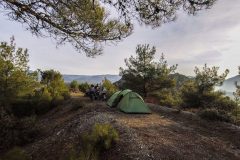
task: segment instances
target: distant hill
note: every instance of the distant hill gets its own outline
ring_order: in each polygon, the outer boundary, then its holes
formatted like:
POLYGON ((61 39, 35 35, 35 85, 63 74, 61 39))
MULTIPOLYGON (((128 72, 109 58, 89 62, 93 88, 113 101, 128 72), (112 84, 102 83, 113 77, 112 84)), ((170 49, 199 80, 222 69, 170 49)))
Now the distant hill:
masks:
POLYGON ((112 75, 108 74, 106 75, 63 75, 64 80, 66 83, 70 83, 71 81, 75 80, 81 83, 86 82, 95 84, 98 83, 102 82, 102 79, 103 81, 105 77, 113 83, 114 82, 119 81, 117 80, 121 79, 121 76, 117 75, 112 75))
POLYGON ((188 76, 178 73, 173 73, 175 74, 171 74, 170 77, 176 80, 176 87, 179 88, 185 83, 183 82, 187 82, 186 81, 194 79, 194 77, 188 76))

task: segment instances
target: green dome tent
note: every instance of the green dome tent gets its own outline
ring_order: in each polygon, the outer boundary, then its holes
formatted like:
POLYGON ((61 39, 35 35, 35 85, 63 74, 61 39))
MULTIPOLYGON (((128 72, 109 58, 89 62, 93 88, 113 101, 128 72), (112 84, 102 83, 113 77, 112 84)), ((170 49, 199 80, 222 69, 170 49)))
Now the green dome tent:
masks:
POLYGON ((150 109, 147 106, 144 102, 144 101, 140 95, 128 89, 127 90, 119 91, 112 95, 108 101, 107 100, 107 104, 111 107, 116 107, 120 109, 122 111, 126 113, 151 113, 150 109))
POLYGON ((121 91, 118 91, 116 92, 111 96, 107 102, 107 105, 111 107, 115 106, 114 105, 114 102, 116 98, 121 91))

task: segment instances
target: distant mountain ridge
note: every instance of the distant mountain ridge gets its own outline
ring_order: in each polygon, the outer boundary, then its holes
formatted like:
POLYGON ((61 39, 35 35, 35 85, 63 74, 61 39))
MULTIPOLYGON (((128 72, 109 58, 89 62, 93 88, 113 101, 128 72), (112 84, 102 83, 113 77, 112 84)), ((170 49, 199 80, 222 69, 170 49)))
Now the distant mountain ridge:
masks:
MULTIPOLYGON (((70 83, 71 81, 75 80, 81 83, 86 82, 95 84, 97 83, 101 83, 104 79, 105 77, 113 83, 115 82, 119 83, 122 76, 109 74, 97 75, 70 75, 64 74, 66 75, 63 75, 64 80, 66 83, 70 83)), ((237 81, 239 85, 240 83, 240 76, 239 75, 235 76, 225 80, 222 86, 220 86, 216 87, 217 90, 221 90, 227 93, 225 94, 231 97, 232 97, 232 93, 236 91, 236 89, 235 82, 237 81)), ((193 79, 194 77, 187 76, 177 73, 171 75, 171 77, 176 79, 179 84, 177 82, 177 85, 181 86, 183 82, 189 79, 193 79)))
POLYGON ((121 76, 117 75, 106 74, 104 75, 70 75, 64 74, 63 76, 64 80, 66 83, 70 83, 71 81, 75 80, 81 83, 87 82, 90 83, 94 84, 99 83, 100 83, 106 78, 112 82, 113 83, 119 80, 120 78, 121 80, 121 76))
POLYGON ((223 91, 226 93, 227 97, 228 96, 232 98, 233 98, 233 92, 237 91, 236 90, 236 86, 235 85, 236 81, 240 86, 240 75, 239 75, 232 77, 224 81, 223 85, 216 88, 223 91))

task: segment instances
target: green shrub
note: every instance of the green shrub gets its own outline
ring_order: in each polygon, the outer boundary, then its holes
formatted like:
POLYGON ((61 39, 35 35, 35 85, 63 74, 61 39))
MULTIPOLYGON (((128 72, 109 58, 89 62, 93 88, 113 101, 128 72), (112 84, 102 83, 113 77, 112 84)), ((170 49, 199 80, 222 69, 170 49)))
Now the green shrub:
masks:
POLYGON ((20 118, 33 115, 35 112, 35 104, 33 100, 27 99, 18 99, 14 101, 11 105, 11 113, 15 116, 20 118))
POLYGON ((51 104, 51 101, 45 100, 42 100, 38 101, 35 107, 35 112, 37 115, 41 115, 46 113, 52 109, 53 108, 51 104))
POLYGON ((10 150, 10 151, 5 154, 2 160, 30 160, 30 158, 23 149, 19 148, 20 147, 16 147, 10 150))
POLYGON ((117 142, 119 140, 119 136, 117 131, 109 124, 95 124, 91 134, 86 134, 82 136, 82 140, 83 144, 82 152, 80 154, 80 159, 89 160, 93 160, 98 159, 99 153, 105 150, 107 150, 111 148, 113 143, 117 142))
POLYGON ((49 93, 47 88, 43 88, 39 90, 34 93, 36 94, 31 97, 25 98, 19 98, 12 102, 10 106, 11 110, 9 112, 15 116, 19 118, 30 116, 35 114, 40 115, 47 113, 50 110, 55 107, 60 105, 66 100, 70 98, 70 96, 69 92, 64 92, 63 96, 60 95, 53 98, 50 93, 49 93))
POLYGON ((60 105, 66 100, 70 98, 70 93, 68 92, 63 92, 62 95, 57 95, 59 96, 52 97, 50 93, 46 87, 43 88, 35 93, 35 97, 31 98, 35 100, 35 112, 37 115, 41 115, 46 113, 55 107, 60 105))
POLYGON ((101 149, 105 150, 109 149, 112 145, 114 143, 118 141, 119 140, 119 136, 117 131, 109 124, 96 124, 93 129, 91 136, 91 137, 95 143, 95 145, 101 149))
POLYGON ((43 93, 40 93, 39 97, 38 95, 39 101, 48 101, 50 102, 52 99, 51 93, 49 92, 47 88, 44 87, 44 89, 43 87, 41 92, 43 93))
POLYGON ((14 37, 11 37, 10 42, 11 43, 4 42, 0 42, 0 104, 1 102, 4 106, 8 106, 11 103, 16 99, 20 97, 24 97, 32 94, 36 87, 37 88, 40 84, 36 80, 37 77, 36 72, 29 73, 29 67, 28 63, 29 61, 29 57, 28 50, 26 49, 16 47, 14 37))
POLYGON ((6 150, 13 145, 15 145, 15 136, 13 127, 14 127, 16 122, 14 121, 13 116, 8 115, 6 112, 3 108, 4 107, 0 107, 0 150, 6 150))
POLYGON ((230 112, 228 113, 232 112, 233 109, 237 107, 235 102, 228 97, 222 96, 218 96, 220 97, 215 97, 215 100, 212 101, 209 106, 210 108, 210 106, 218 109, 219 110, 227 112, 230 112))
POLYGON ((184 84, 181 89, 182 106, 186 108, 196 108, 203 109, 210 108, 214 108, 220 111, 228 112, 230 113, 236 107, 236 103, 228 97, 224 95, 224 93, 217 91, 210 91, 202 93, 199 92, 196 86, 193 81, 189 81, 184 84))
POLYGON ((71 150, 66 159, 67 160, 97 160, 99 159, 99 155, 104 151, 110 149, 114 143, 115 143, 119 140, 119 136, 117 131, 109 124, 95 124, 91 133, 87 133, 82 135, 81 138, 81 150, 79 155, 78 153, 77 155, 76 150, 71 150))
POLYGON ((64 80, 60 72, 53 70, 44 70, 46 71, 41 71, 41 81, 40 83, 44 86, 46 87, 49 92, 52 98, 58 97, 59 96, 63 96, 64 93, 69 92, 69 90, 67 86, 64 82, 64 80))
POLYGON ((109 81, 109 80, 105 78, 103 81, 103 85, 102 83, 103 87, 107 90, 107 98, 111 97, 114 93, 118 91, 118 89, 115 85, 110 82, 112 81, 109 81))
POLYGON ((51 105, 52 107, 56 107, 60 105, 64 102, 64 97, 62 96, 57 96, 53 98, 51 102, 51 105))
POLYGON ((234 116, 234 121, 236 124, 240 124, 240 105, 237 105, 233 111, 232 114, 233 118, 234 116))
POLYGON ((69 88, 70 86, 70 91, 74 92, 78 92, 79 90, 79 85, 78 81, 74 80, 70 83, 69 88))
POLYGON ((52 99, 50 102, 48 98, 38 98, 40 99, 32 98, 34 99, 29 99, 15 100, 14 103, 11 104, 11 109, 10 113, 19 118, 22 118, 30 116, 37 114, 37 115, 41 115, 46 113, 53 108, 54 105, 58 105, 56 103, 58 102, 54 101, 53 103, 52 99))
POLYGON ((0 115, 0 150, 6 150, 13 146, 19 145, 23 145, 32 142, 34 139, 38 134, 38 130, 36 126, 35 127, 36 121, 36 117, 29 117, 20 119, 8 114, 3 110, 1 110, 0 115))
POLYGON ((163 89, 163 90, 152 93, 148 93, 150 94, 147 96, 152 97, 154 97, 160 100, 159 101, 158 103, 161 105, 171 107, 177 106, 179 105, 181 100, 178 94, 177 93, 173 94, 170 90, 166 89, 163 89))
POLYGON ((212 108, 210 109, 205 109, 199 112, 198 115, 202 118, 207 120, 216 121, 232 122, 233 120, 231 116, 227 113, 226 112, 217 110, 217 109, 212 108))
POLYGON ((182 102, 182 107, 187 108, 197 108, 201 106, 201 102, 199 96, 196 86, 194 83, 194 81, 190 80, 191 81, 186 81, 180 89, 182 102))
POLYGON ((61 95, 64 97, 64 100, 67 100, 71 98, 71 96, 69 92, 65 92, 61 95))
POLYGON ((79 90, 84 93, 90 88, 90 85, 86 82, 84 83, 80 83, 79 86, 79 90))

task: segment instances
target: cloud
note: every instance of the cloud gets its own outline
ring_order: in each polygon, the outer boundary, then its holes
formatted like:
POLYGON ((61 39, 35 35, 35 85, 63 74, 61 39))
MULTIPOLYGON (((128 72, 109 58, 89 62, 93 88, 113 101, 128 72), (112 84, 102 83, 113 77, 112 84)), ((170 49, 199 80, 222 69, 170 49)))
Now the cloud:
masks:
POLYGON ((182 59, 178 60, 181 65, 187 64, 196 65, 202 65, 206 63, 209 64, 209 63, 211 64, 217 62, 219 62, 221 60, 222 54, 218 51, 214 50, 211 50, 204 52, 191 57, 190 59, 182 59))

